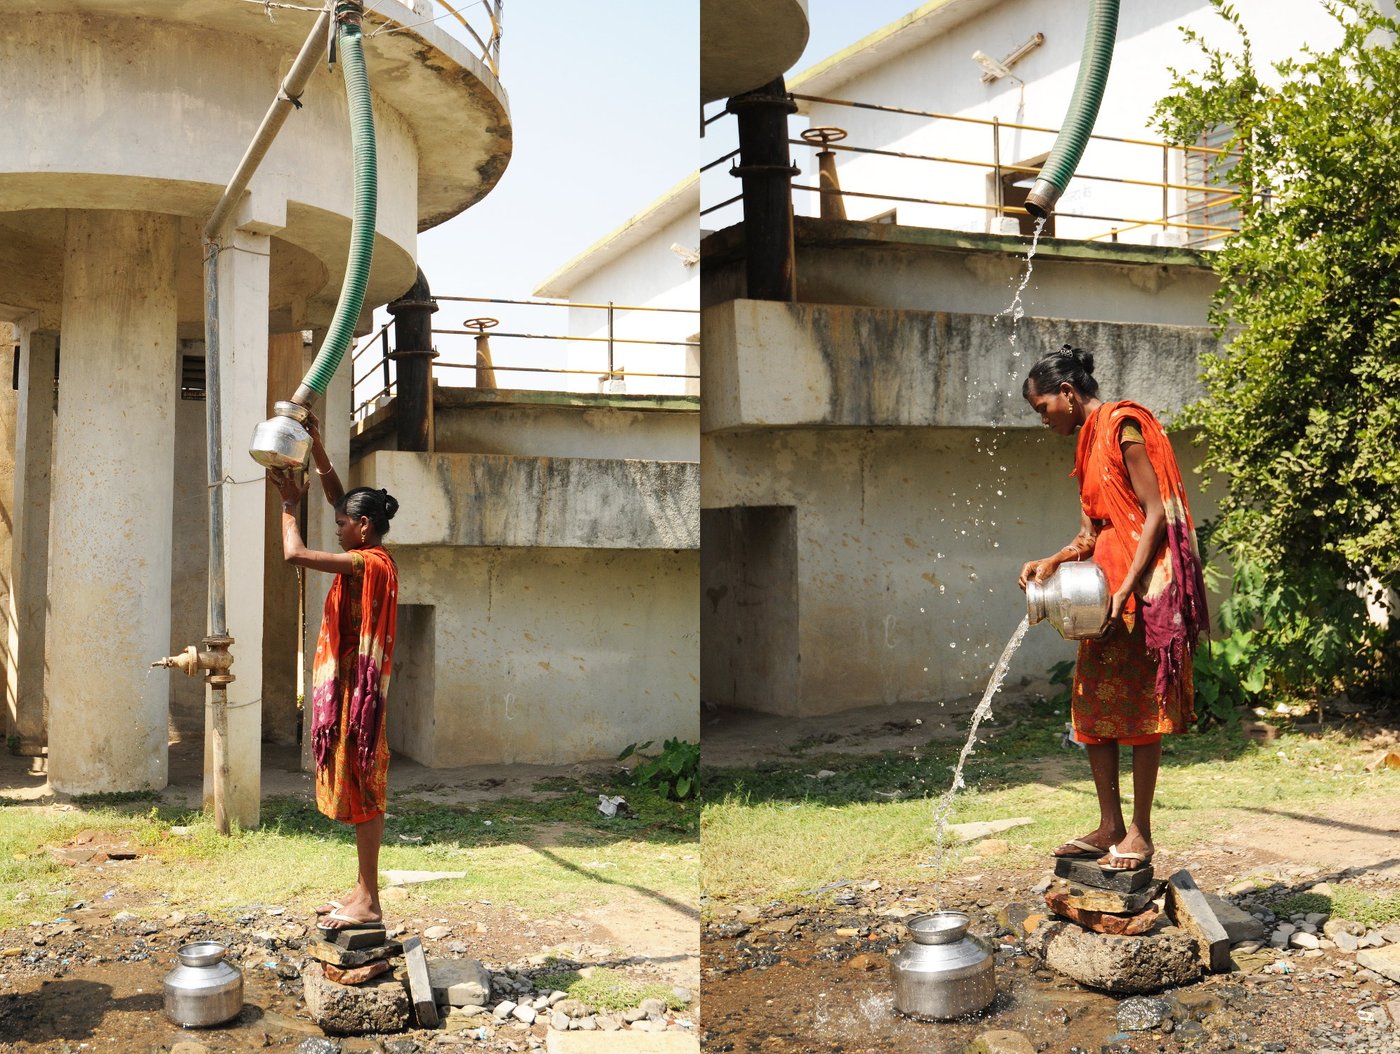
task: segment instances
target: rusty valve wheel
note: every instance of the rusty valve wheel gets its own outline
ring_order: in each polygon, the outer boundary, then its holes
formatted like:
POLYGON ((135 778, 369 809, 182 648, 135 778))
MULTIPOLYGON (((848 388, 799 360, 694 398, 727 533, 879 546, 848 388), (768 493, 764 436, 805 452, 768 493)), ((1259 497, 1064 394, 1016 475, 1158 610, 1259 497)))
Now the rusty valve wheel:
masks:
POLYGON ((800 134, 804 141, 825 147, 834 142, 838 142, 847 138, 847 131, 838 127, 821 126, 805 129, 800 134))
POLYGON ((485 317, 467 319, 463 324, 466 328, 475 330, 479 335, 486 331, 499 325, 499 320, 495 318, 485 317))

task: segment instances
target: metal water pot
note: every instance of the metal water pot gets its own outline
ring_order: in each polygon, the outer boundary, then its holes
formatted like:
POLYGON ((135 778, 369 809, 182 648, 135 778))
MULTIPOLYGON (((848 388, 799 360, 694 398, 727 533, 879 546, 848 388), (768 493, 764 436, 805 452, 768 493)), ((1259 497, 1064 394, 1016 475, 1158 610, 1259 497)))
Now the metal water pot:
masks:
POLYGON ((914 1018, 946 1020, 976 1013, 989 1005, 996 996, 995 960, 982 944, 967 935, 970 917, 962 912, 942 911, 913 917, 906 924, 913 941, 891 955, 891 974, 894 987, 894 1007, 898 1012, 914 1018))
POLYGON ((1063 563, 1042 584, 1031 581, 1026 584, 1027 620, 1031 625, 1045 619, 1066 639, 1083 639, 1099 636, 1109 611, 1110 599, 1106 579, 1101 569, 1091 561, 1063 563))
POLYGON ((241 1013, 243 1003, 243 976, 239 969, 224 960, 226 946, 213 940, 184 945, 176 952, 181 963, 164 978, 164 1007, 167 1018, 178 1025, 190 1027, 213 1026, 227 1021, 241 1013))
POLYGON ((281 469, 305 469, 310 458, 311 444, 310 436, 302 424, 308 417, 308 408, 289 401, 279 401, 274 404, 274 416, 256 426, 250 445, 249 453, 254 460, 268 468, 281 469))

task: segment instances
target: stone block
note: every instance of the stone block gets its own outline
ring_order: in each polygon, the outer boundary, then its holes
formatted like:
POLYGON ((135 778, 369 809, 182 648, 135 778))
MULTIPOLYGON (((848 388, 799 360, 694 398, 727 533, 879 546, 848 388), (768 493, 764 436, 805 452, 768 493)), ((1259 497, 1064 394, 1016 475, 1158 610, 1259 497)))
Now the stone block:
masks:
POLYGON ((489 1002, 491 991, 491 979, 489 970, 479 961, 470 959, 456 960, 429 959, 428 968, 434 998, 437 1002, 455 1006, 484 1005, 489 1002))
POLYGON ((1160 912, 1156 905, 1150 903, 1146 909, 1134 915, 1122 915, 1078 908, 1071 904, 1067 893, 1052 891, 1046 895, 1047 906, 1056 914, 1097 933, 1125 935, 1139 935, 1148 933, 1158 921, 1160 912))
POLYGON ((1162 893, 1166 883, 1155 881, 1135 892, 1129 893, 1085 886, 1062 879, 1056 879, 1046 892, 1046 899, 1049 904, 1051 896, 1063 896, 1068 905, 1078 910, 1127 915, 1135 915, 1141 912, 1162 893))
POLYGON ((1202 968, 1197 941, 1187 934, 1138 936, 1112 936, 1093 933, 1069 922, 1053 921, 1038 927, 1025 940, 1025 948, 1049 967, 1087 987, 1115 994, 1145 994, 1195 981, 1201 975, 1202 968))
POLYGON ((989 837, 1018 827, 1032 824, 1034 820, 1030 817, 1019 817, 987 821, 981 821, 948 825, 946 832, 954 842, 963 843, 989 837))
POLYGON ((1400 945, 1389 945, 1384 947, 1374 948, 1363 948, 1356 953, 1356 963, 1385 977, 1390 981, 1400 983, 1400 945))
POLYGON ((1154 881, 1155 873, 1151 865, 1132 870, 1104 869, 1093 860, 1066 859, 1062 858, 1055 861, 1054 872, 1056 876, 1083 886, 1127 893, 1137 892, 1154 881))
POLYGON ((359 926, 338 929, 328 929, 318 925, 317 932, 321 939, 338 947, 348 950, 356 950, 383 945, 387 941, 385 928, 382 924, 359 926))
POLYGON ((1194 937, 1199 944, 1202 964, 1213 972, 1228 972, 1231 968, 1229 949, 1230 941, 1223 927, 1216 918, 1204 894, 1187 871, 1181 870, 1169 877, 1167 889, 1167 910, 1174 923, 1194 937))
POLYGON ((1205 898, 1212 912, 1225 931, 1231 944, 1236 944, 1248 940, 1264 940, 1266 929, 1263 923, 1231 902, 1213 894, 1205 894, 1205 898))
POLYGON ((965 1049, 964 1054, 1036 1054, 1036 1048, 1024 1034, 1009 1030, 991 1030, 980 1034, 965 1049))
POLYGON ((307 943, 304 949, 308 955, 323 962, 340 967, 354 967, 364 965, 373 961, 399 955, 403 950, 400 942, 389 942, 376 946, 353 950, 348 950, 322 940, 312 940, 307 943))
POLYGON ((406 1027, 409 1016, 409 996, 403 985, 393 978, 382 978, 357 987, 345 987, 326 979, 321 962, 311 961, 302 968, 304 996, 308 1014, 325 1032, 344 1035, 396 1032, 406 1027))

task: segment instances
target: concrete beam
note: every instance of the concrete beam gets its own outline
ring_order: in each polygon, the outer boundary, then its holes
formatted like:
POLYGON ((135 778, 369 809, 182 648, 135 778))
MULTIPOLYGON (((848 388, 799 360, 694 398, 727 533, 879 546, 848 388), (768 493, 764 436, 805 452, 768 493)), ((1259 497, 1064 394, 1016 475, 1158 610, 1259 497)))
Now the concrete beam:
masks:
POLYGON ((45 644, 48 604, 50 489, 55 403, 53 381, 57 340, 53 333, 37 332, 21 325, 19 386, 15 441, 16 475, 11 513, 13 534, 12 549, 10 641, 6 656, 7 734, 17 736, 19 752, 32 756, 41 753, 46 743, 45 644))
POLYGON ((699 545, 699 467, 698 463, 470 454, 423 454, 379 450, 357 463, 357 480, 374 488, 385 488, 398 499, 404 513, 387 539, 391 546, 495 546, 603 549, 696 549, 699 545))
POLYGON ((1018 325, 1018 342, 1010 345, 1007 326, 998 316, 841 305, 732 300, 706 308, 703 314, 705 396, 701 413, 702 433, 769 428, 814 427, 933 427, 1041 428, 1021 396, 1022 378, 1038 357, 1068 341, 1094 351, 1102 395, 1110 399, 1124 392, 1169 418, 1202 393, 1197 378, 1200 358, 1217 348, 1212 328, 1026 317, 1018 325))

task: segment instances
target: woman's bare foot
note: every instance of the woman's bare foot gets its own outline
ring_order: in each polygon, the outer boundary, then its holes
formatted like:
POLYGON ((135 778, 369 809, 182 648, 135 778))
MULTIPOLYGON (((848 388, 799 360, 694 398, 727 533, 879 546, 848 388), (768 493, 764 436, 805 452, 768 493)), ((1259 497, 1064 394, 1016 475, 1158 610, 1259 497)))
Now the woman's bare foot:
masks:
POLYGON ((318 921, 319 928, 330 930, 343 929, 382 923, 382 912, 379 904, 370 900, 369 896, 356 892, 345 899, 340 907, 322 916, 318 921))
POLYGON ((1102 827, 1077 839, 1073 839, 1052 850, 1052 856, 1058 858, 1084 858, 1105 854, 1110 846, 1125 836, 1125 831, 1102 827))
POLYGON ((1151 842, 1140 834, 1136 827, 1130 826, 1121 838, 1117 839, 1106 854, 1098 860, 1100 866, 1108 869, 1121 870, 1136 870, 1147 866, 1151 863, 1155 850, 1151 842))

